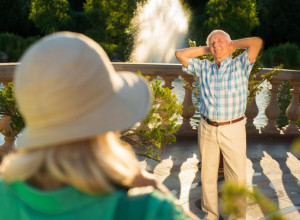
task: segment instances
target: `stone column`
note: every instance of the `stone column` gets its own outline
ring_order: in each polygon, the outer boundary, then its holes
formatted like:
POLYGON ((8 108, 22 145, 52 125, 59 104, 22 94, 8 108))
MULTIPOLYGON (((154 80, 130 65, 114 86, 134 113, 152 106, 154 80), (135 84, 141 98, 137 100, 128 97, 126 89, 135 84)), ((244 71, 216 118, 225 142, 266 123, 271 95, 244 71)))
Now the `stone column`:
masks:
POLYGON ((161 87, 166 88, 166 87, 169 88, 171 91, 174 87, 172 85, 173 80, 179 77, 178 76, 178 75, 169 74, 167 75, 159 75, 164 81, 165 82, 163 86, 161 87))
POLYGON ((182 115, 183 119, 183 122, 181 126, 178 131, 178 133, 190 133, 194 132, 193 128, 190 123, 191 116, 192 117, 195 113, 195 108, 193 104, 192 97, 192 91, 194 88, 195 87, 191 84, 195 81, 194 76, 190 75, 182 75, 182 76, 186 83, 183 87, 185 90, 185 94, 183 102, 183 111, 182 115))
POLYGON ((0 82, 3 83, 4 86, 7 87, 8 87, 8 83, 13 82, 10 80, 1 80, 0 82))
POLYGON ((152 80, 157 78, 157 75, 145 75, 143 75, 147 77, 148 76, 148 79, 150 83, 152 80))
POLYGON ((251 104, 247 103, 245 114, 246 118, 246 129, 247 133, 259 133, 259 131, 255 126, 253 123, 254 119, 258 114, 258 108, 256 103, 256 99, 253 99, 252 103, 251 104))
POLYGON ((291 89, 292 99, 290 104, 286 111, 286 115, 289 120, 289 125, 283 128, 282 129, 285 134, 300 134, 300 132, 298 127, 296 124, 297 120, 298 120, 300 115, 299 110, 299 102, 300 86, 300 82, 298 81, 290 81, 290 82, 293 87, 293 89, 291 89))
POLYGON ((281 133, 280 132, 280 131, 275 124, 276 119, 280 116, 280 109, 278 103, 277 97, 279 90, 278 88, 282 81, 280 80, 270 80, 270 82, 272 86, 271 90, 270 88, 271 94, 270 102, 269 104, 265 110, 265 114, 268 119, 268 121, 267 125, 262 128, 261 129, 262 133, 277 134, 281 133))
POLYGON ((11 120, 9 116, 2 116, 1 120, 0 121, 0 130, 2 134, 4 137, 4 144, 0 146, 0 152, 1 156, 3 156, 9 152, 13 150, 13 146, 15 139, 15 138, 17 134, 14 132, 12 130, 10 126, 11 120))

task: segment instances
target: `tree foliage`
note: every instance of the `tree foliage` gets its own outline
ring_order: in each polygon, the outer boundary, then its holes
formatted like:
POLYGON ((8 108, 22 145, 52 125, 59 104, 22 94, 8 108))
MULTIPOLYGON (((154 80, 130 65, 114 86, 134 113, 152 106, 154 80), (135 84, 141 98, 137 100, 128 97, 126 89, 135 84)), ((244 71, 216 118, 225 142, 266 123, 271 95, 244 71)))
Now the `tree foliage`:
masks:
POLYGON ((272 46, 278 45, 284 43, 297 43, 300 47, 300 24, 299 26, 300 15, 299 11, 300 7, 300 1, 288 0, 283 1, 279 0, 257 0, 257 2, 259 13, 260 26, 257 27, 254 32, 257 35, 261 37, 265 40, 265 47, 266 49, 272 46))
POLYGON ((83 11, 83 6, 86 1, 87 0, 68 0, 70 5, 71 10, 81 12, 83 11))
POLYGON ((17 107, 14 95, 14 87, 13 83, 9 83, 7 87, 1 89, 0 92, 0 114, 2 117, 5 116, 9 116, 11 120, 10 126, 12 130, 13 131, 0 131, 6 133, 6 136, 11 136, 17 134, 19 134, 24 127, 25 125, 24 120, 18 108, 17 107))
POLYGON ((11 33, 24 36, 30 36, 34 35, 38 32, 35 28, 33 22, 28 19, 29 14, 30 10, 30 0, 1 0, 0 3, 0 15, 1 13, 0 20, 0 33, 11 33))
POLYGON ((230 34, 230 36, 234 39, 250 36, 252 31, 255 27, 259 25, 259 21, 257 16, 256 5, 256 0, 211 0, 207 3, 206 10, 207 17, 204 23, 204 25, 208 32, 210 32, 215 29, 222 29, 230 34))
POLYGON ((68 0, 54 0, 50 1, 46 0, 32 0, 31 3, 31 9, 30 13, 29 18, 35 23, 36 27, 40 29, 42 33, 47 34, 57 31, 63 26, 70 20, 70 14, 69 16, 70 8, 68 0))
MULTIPOLYGON (((193 13, 193 11, 197 14, 193 14, 190 24, 190 38, 195 40, 202 45, 204 45, 206 41, 206 38, 211 31, 217 29, 221 29, 227 32, 234 39, 250 36, 252 31, 255 27, 259 25, 256 7, 256 0, 210 0, 208 1, 200 1, 203 3, 198 6, 194 5, 198 9, 191 9, 193 13)), ((191 3, 192 4, 196 4, 193 2, 195 1, 183 0, 191 3)))
POLYGON ((94 39, 98 42, 105 42, 104 48, 107 49, 112 47, 121 49, 121 53, 125 54, 124 59, 126 58, 126 50, 132 46, 132 36, 128 30, 131 24, 131 21, 134 16, 134 13, 137 7, 137 3, 144 0, 117 0, 113 1, 107 0, 87 0, 84 6, 84 10, 89 20, 92 25, 92 29, 86 32, 86 34, 94 39), (117 45, 115 47, 110 45, 117 45))

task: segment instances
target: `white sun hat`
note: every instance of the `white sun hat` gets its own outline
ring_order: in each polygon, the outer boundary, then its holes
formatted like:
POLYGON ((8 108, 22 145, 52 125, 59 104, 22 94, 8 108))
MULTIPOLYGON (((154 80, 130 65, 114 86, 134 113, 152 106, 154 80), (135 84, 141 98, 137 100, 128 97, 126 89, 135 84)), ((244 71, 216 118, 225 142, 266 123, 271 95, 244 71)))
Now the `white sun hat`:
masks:
POLYGON ((25 119, 26 126, 18 141, 18 148, 36 148, 45 147, 57 144, 90 138, 111 131, 119 131, 129 128, 146 116, 151 106, 151 93, 147 82, 135 74, 127 72, 116 72, 105 52, 96 42, 84 35, 70 32, 59 32, 43 38, 28 49, 21 59, 14 76, 16 99, 21 112, 25 119))

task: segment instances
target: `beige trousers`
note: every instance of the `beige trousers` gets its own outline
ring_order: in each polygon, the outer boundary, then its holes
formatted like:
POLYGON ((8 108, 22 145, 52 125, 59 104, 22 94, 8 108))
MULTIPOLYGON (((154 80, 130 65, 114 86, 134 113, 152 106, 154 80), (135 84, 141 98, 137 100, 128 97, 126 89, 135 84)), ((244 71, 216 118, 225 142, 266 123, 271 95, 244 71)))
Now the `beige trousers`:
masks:
MULTIPOLYGON (((245 124, 243 120, 239 122, 227 125, 217 127, 210 125, 205 120, 201 120, 198 129, 198 142, 200 149, 201 167, 202 201, 202 209, 206 215, 206 219, 219 219, 218 202, 218 188, 217 184, 220 153, 221 151, 223 155, 225 181, 231 181, 241 184, 245 184, 246 180, 246 137, 245 124)), ((245 219, 245 217, 241 217, 240 219, 245 219)))

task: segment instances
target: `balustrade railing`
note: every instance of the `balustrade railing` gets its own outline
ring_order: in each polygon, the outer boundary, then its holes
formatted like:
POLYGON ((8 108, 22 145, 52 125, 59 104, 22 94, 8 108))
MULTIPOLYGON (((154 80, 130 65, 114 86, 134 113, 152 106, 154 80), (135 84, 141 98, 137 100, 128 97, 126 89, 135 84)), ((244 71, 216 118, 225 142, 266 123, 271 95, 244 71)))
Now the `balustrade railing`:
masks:
MULTIPOLYGON (((269 81, 271 85, 270 93, 271 93, 270 101, 265 110, 265 114, 268 121, 266 125, 258 130, 253 123, 254 119, 258 114, 258 108, 254 99, 251 105, 247 105, 245 114, 246 120, 247 137, 250 138, 260 137, 265 138, 273 138, 275 137, 283 139, 289 138, 294 138, 300 135, 300 131, 296 123, 300 116, 299 105, 300 83, 300 71, 296 70, 289 70, 283 69, 279 74, 275 76, 269 81), (279 91, 278 86, 287 79, 293 87, 291 91, 292 99, 289 106, 286 111, 286 115, 290 123, 285 128, 280 129, 276 126, 275 121, 279 117, 280 113, 277 97, 279 91)), ((163 87, 167 87, 173 90, 172 82, 180 76, 186 83, 183 87, 185 91, 184 96, 183 103, 182 123, 177 135, 179 137, 197 137, 197 129, 192 127, 191 123, 191 119, 195 113, 195 108, 192 99, 192 94, 194 77, 182 71, 182 66, 179 64, 161 64, 139 63, 131 63, 113 62, 113 65, 116 71, 127 71, 136 73, 139 71, 144 75, 149 76, 151 81, 159 76, 165 81, 163 87)), ((5 85, 13 79, 14 70, 19 63, 2 63, 0 66, 0 81, 5 85)), ((258 73, 261 75, 270 71, 271 69, 264 68, 258 73)), ((0 122, 0 129, 3 128, 0 122)))

